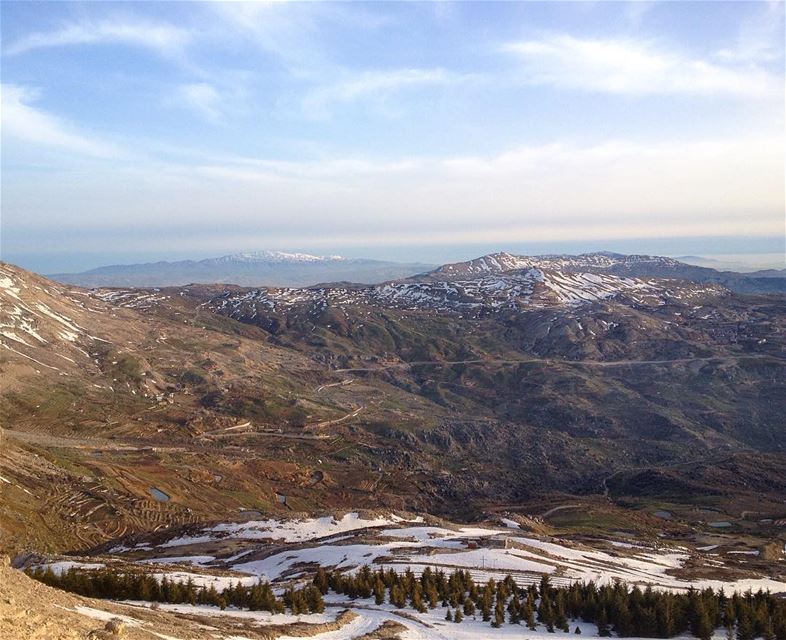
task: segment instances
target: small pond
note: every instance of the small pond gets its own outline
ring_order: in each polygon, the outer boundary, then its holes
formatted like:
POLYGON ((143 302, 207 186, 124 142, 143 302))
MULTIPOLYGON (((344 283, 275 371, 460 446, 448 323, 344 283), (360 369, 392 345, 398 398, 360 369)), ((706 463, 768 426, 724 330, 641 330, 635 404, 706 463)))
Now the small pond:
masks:
POLYGON ((660 518, 668 519, 672 518, 672 513, 668 511, 662 510, 657 510, 659 511, 655 511, 653 515, 660 518))
POLYGON ((709 526, 715 528, 727 528, 732 526, 731 522, 725 521, 717 521, 715 522, 711 522, 710 521, 709 526))
POLYGON ((170 500, 170 496, 156 487, 150 487, 149 492, 155 500, 162 502, 166 502, 170 500))

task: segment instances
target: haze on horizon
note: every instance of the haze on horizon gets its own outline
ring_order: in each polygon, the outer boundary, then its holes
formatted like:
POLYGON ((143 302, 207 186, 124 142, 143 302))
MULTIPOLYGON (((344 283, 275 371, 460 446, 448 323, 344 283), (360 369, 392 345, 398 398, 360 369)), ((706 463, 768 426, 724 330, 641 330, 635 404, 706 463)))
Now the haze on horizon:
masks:
POLYGON ((499 249, 533 252, 611 250, 675 255, 784 253, 784 3, 670 3, 68 3, 4 2, 2 9, 2 258, 44 272, 79 270, 110 263, 206 257, 257 249, 278 249, 433 262, 462 259, 499 249))

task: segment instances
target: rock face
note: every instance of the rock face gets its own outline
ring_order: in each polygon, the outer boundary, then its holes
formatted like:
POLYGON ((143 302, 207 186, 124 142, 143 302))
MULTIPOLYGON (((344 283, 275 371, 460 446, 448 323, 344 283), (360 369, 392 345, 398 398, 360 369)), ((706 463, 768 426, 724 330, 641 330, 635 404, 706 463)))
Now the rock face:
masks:
MULTIPOLYGON (((6 561, 0 564, 0 637, 4 640, 83 640, 87 637, 102 637, 87 635, 103 626, 100 622, 71 611, 82 602, 69 594, 52 589, 34 581, 19 571, 9 567, 6 561)), ((113 638, 120 638, 124 636, 117 635, 113 638)))

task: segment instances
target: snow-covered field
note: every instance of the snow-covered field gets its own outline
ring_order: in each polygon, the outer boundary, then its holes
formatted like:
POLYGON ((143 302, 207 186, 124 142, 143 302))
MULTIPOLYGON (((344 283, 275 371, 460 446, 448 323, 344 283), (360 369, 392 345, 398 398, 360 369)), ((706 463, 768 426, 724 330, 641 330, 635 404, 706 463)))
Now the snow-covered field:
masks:
MULTIPOLYGON (((617 580, 671 590, 708 586, 728 592, 763 589, 786 593, 786 582, 764 575, 735 578, 689 581, 682 572, 688 563, 694 571, 702 563, 714 570, 721 570, 722 560, 703 551, 662 544, 650 545, 642 541, 596 540, 590 545, 531 534, 510 518, 480 526, 466 526, 393 514, 364 515, 354 512, 333 517, 253 520, 209 525, 133 544, 115 546, 114 555, 91 559, 99 562, 60 561, 51 565, 58 573, 72 566, 84 569, 130 563, 147 567, 154 575, 221 590, 238 583, 248 586, 260 579, 271 581, 279 595, 288 585, 306 582, 319 566, 353 573, 364 565, 382 566, 419 575, 428 567, 450 573, 457 568, 468 569, 477 584, 511 575, 520 586, 538 582, 547 573, 555 586, 590 580, 607 585, 617 580)), ((548 634, 541 625, 533 632, 524 626, 507 624, 495 630, 479 618, 466 617, 460 625, 446 620, 443 606, 419 615, 410 608, 401 610, 388 603, 376 605, 372 599, 349 600, 346 596, 330 592, 325 598, 326 610, 323 614, 291 615, 201 606, 160 604, 162 610, 208 618, 229 618, 264 629, 265 625, 333 623, 342 610, 351 610, 356 616, 341 627, 311 636, 320 640, 347 640, 371 633, 384 624, 398 623, 399 638, 417 640, 508 638, 553 638, 565 633, 548 634)), ((578 625, 584 637, 598 638, 595 624, 570 622, 571 636, 578 625)), ((133 607, 147 607, 151 604, 136 602, 133 607)), ((243 634, 231 636, 236 640, 243 640, 243 634)))
POLYGON ((403 571, 409 566, 417 575, 426 567, 439 568, 449 572, 456 568, 469 569, 476 580, 497 579, 509 574, 521 585, 538 582, 543 574, 549 574, 555 585, 587 580, 606 585, 619 579, 630 584, 649 585, 664 589, 684 590, 691 586, 743 590, 763 588, 776 592, 786 591, 786 583, 765 575, 741 578, 689 580, 680 574, 688 562, 715 571, 723 567, 719 558, 682 547, 662 545, 652 546, 642 542, 601 541, 592 545, 532 535, 514 527, 516 523, 510 519, 486 526, 463 526, 442 522, 435 524, 425 522, 422 517, 409 519, 395 514, 365 516, 353 512, 337 517, 306 518, 286 520, 270 519, 212 525, 166 539, 154 545, 118 546, 111 551, 136 563, 188 565, 178 576, 192 576, 200 585, 215 581, 217 587, 227 582, 226 572, 245 583, 259 579, 282 583, 306 577, 319 566, 351 572, 364 565, 381 565, 403 571), (210 569, 221 569, 221 577, 199 578, 200 572, 210 573, 210 569))
MULTIPOLYGON (((214 607, 202 606, 161 604, 159 609, 180 614, 210 617, 227 616, 255 623, 261 627, 272 624, 291 624, 297 622, 315 624, 333 621, 341 610, 350 609, 357 617, 339 629, 316 634, 308 637, 318 640, 352 640, 373 632, 388 621, 397 623, 406 629, 400 633, 401 640, 471 640, 546 639, 553 640, 560 637, 575 637, 575 627, 579 628, 583 638, 599 638, 595 624, 576 621, 570 622, 570 634, 559 631, 548 633, 541 625, 534 632, 523 625, 506 624, 493 630, 488 622, 483 622, 479 616, 465 618, 460 624, 445 621, 445 609, 440 607, 412 617, 411 611, 405 611, 405 615, 390 604, 376 605, 371 601, 349 602, 340 596, 326 596, 326 613, 300 615, 280 614, 272 615, 266 612, 254 612, 229 609, 222 611, 214 607)), ((725 639, 725 630, 718 629, 712 640, 725 639)), ((278 640, 295 640, 303 637, 283 635, 278 640)), ((691 636, 677 636, 676 640, 693 640, 691 636)), ((130 603, 140 607, 150 606, 145 603, 130 603)), ((243 640, 243 636, 233 636, 235 640, 243 640)))

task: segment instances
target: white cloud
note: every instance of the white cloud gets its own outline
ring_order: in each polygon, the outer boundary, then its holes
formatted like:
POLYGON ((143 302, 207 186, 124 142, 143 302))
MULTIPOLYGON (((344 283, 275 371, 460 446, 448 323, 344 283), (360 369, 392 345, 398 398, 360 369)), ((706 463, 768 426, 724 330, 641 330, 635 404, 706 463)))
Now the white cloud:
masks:
POLYGON ((402 69, 361 71, 350 73, 345 72, 336 82, 319 86, 308 92, 303 102, 304 111, 311 117, 326 117, 336 105, 345 104, 361 100, 370 100, 382 108, 394 93, 405 90, 433 86, 445 86, 463 81, 469 76, 455 73, 441 68, 406 68, 402 69))
POLYGON ((308 74, 312 71, 335 66, 330 55, 330 47, 326 46, 326 35, 336 30, 357 29, 368 31, 377 29, 390 23, 391 19, 382 4, 376 4, 372 11, 358 3, 347 4, 323 2, 247 2, 221 1, 208 4, 220 24, 223 35, 232 34, 232 38, 245 38, 254 46, 274 56, 294 74, 308 74))
POLYGON ((48 229, 54 219, 64 228, 86 228, 112 235, 130 227, 144 230, 151 243, 175 229, 189 228, 191 248, 213 243, 247 246, 264 235, 264 245, 319 246, 443 243, 482 241, 496 242, 715 235, 773 236, 784 232, 784 160, 778 135, 725 139, 656 141, 611 141, 589 145, 568 143, 517 147, 496 155, 440 158, 406 157, 390 160, 360 157, 283 162, 243 158, 193 166, 159 164, 89 173, 82 182, 69 175, 54 176, 45 183, 11 184, 4 195, 8 211, 25 217, 14 222, 15 227, 48 229))
POLYGON ((254 47, 262 50, 273 56, 293 73, 299 74, 308 69, 320 68, 327 63, 327 53, 320 43, 320 37, 327 16, 336 6, 328 3, 240 2, 214 2, 209 5, 220 24, 224 36, 230 35, 236 39, 245 39, 254 47))
POLYGON ((9 44, 5 49, 5 53, 11 55, 20 54, 40 49, 77 45, 108 44, 123 44, 137 46, 149 49, 169 57, 178 57, 191 38, 190 33, 186 30, 175 26, 136 19, 122 17, 97 21, 84 21, 67 23, 60 28, 52 31, 31 33, 9 44))
POLYGON ((517 55, 523 62, 524 80, 531 83, 549 85, 561 88, 576 89, 635 95, 662 94, 730 94, 748 97, 775 95, 783 90, 782 80, 757 67, 722 66, 707 60, 698 59, 660 50, 652 45, 637 40, 576 38, 569 35, 553 35, 541 39, 516 42, 505 45, 503 50, 517 55))
POLYGON ((216 88, 209 83, 201 82, 181 85, 178 91, 178 95, 185 105, 199 113, 202 117, 210 122, 217 123, 223 120, 222 104, 223 100, 216 88))
POLYGON ((115 157, 121 154, 116 146, 78 131, 57 117, 30 105, 38 96, 36 91, 13 84, 3 84, 0 88, 2 95, 2 135, 36 145, 64 149, 77 154, 99 157, 115 157))

